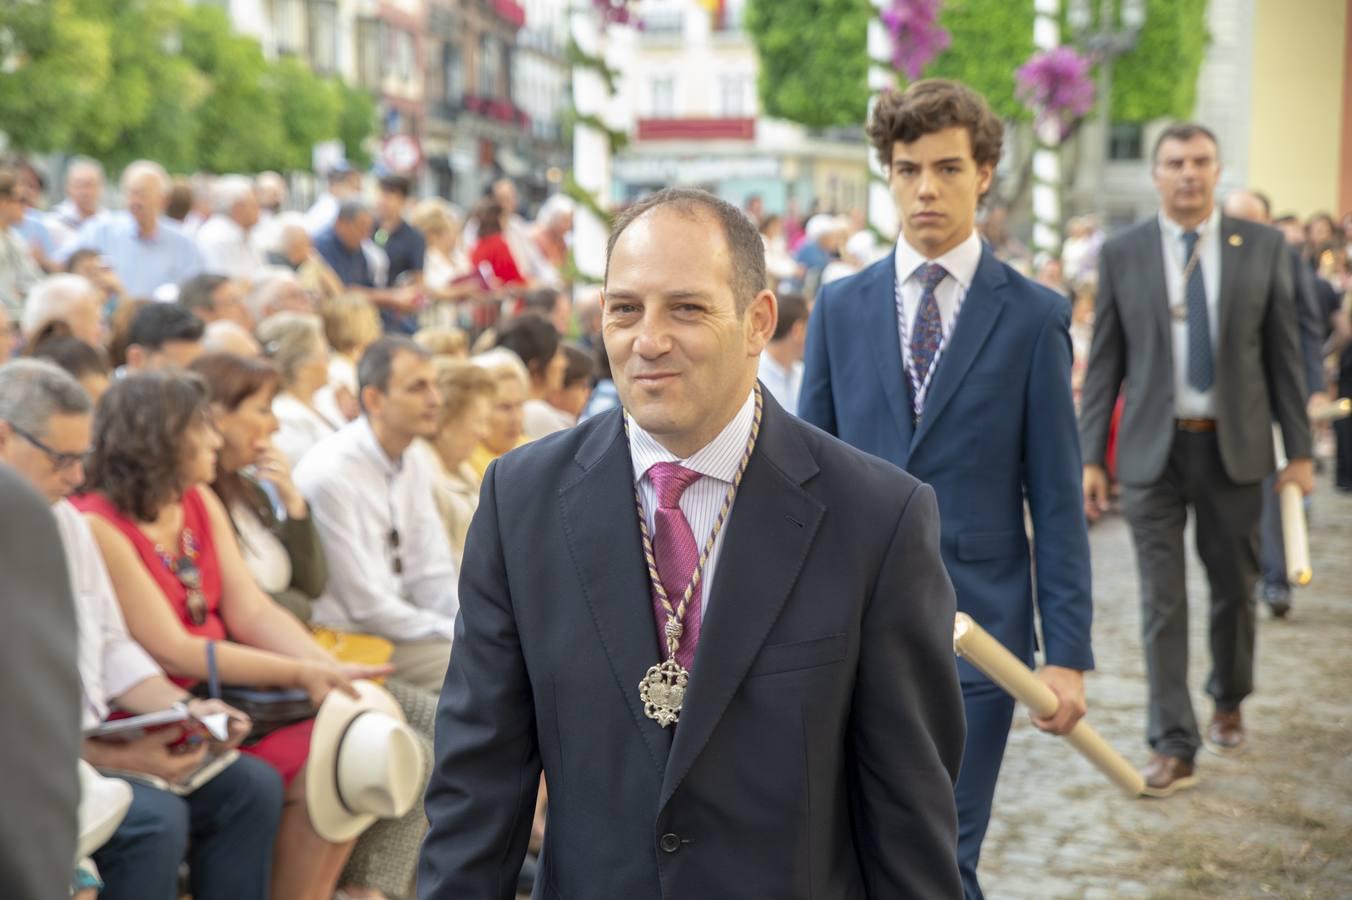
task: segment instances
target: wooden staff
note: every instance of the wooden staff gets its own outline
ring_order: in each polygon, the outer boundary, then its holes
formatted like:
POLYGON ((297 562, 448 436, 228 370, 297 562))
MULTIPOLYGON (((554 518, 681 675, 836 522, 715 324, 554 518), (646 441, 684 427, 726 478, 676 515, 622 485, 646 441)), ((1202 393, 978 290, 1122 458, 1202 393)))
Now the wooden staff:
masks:
MULTIPOLYGON (((1303 493, 1299 485, 1288 483, 1282 487, 1279 493, 1279 500, 1288 583, 1298 586, 1307 586, 1312 582, 1313 574, 1309 549, 1308 532, 1303 493)), ((1273 432, 1275 452, 1279 471, 1288 464, 1281 433, 1274 424, 1273 432)))
MULTIPOLYGON (((1030 669, 966 614, 958 612, 954 627, 954 649, 957 654, 972 664, 1013 697, 1024 704, 1040 718, 1054 716, 1060 701, 1053 691, 1036 677, 1030 669)), ((1131 797, 1144 794, 1144 778, 1082 718, 1064 738, 1105 775, 1131 797)))
POLYGON ((1311 421, 1317 423, 1323 423, 1335 421, 1352 415, 1352 398, 1344 397, 1325 404, 1314 411, 1311 417, 1311 421))

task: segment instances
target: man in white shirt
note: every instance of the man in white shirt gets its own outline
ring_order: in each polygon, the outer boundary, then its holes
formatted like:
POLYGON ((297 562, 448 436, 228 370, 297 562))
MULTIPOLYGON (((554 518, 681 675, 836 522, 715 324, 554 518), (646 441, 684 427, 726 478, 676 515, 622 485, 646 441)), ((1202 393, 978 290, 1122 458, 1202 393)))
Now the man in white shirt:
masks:
POLYGON ((260 217, 260 206, 251 181, 243 176, 227 176, 218 180, 213 189, 215 212, 196 232, 195 239, 202 257, 204 272, 220 275, 245 283, 252 283, 264 263, 264 258, 255 245, 251 234, 260 217))
MULTIPOLYGON (((249 731, 248 717, 215 700, 196 700, 169 679, 129 634, 107 572, 87 522, 65 498, 80 486, 92 428, 91 402, 77 381, 55 365, 37 360, 17 360, 0 367, 0 461, 16 469, 51 503, 65 552, 79 628, 78 664, 83 688, 81 727, 86 732, 102 723, 113 709, 130 714, 152 713, 182 704, 196 717, 222 712, 230 715, 230 746, 236 746, 249 731)), ((272 846, 281 811, 282 789, 279 774, 263 761, 243 756, 185 798, 132 780, 133 800, 128 815, 108 843, 94 855, 105 884, 100 897, 176 899, 180 864, 189 857, 193 897, 266 898, 272 846)), ((95 767, 142 773, 174 783, 201 766, 210 747, 207 742, 179 743, 180 728, 164 728, 126 742, 85 739, 82 756, 95 767)))
POLYGON ((760 358, 758 377, 762 384, 786 411, 796 414, 802 381, 804 356, 809 308, 802 294, 786 293, 779 297, 779 316, 774 335, 760 358))
POLYGON ((358 364, 359 398, 364 415, 314 446, 299 463, 294 479, 307 500, 329 564, 329 590, 314 603, 314 624, 381 636, 395 643, 393 662, 402 681, 439 691, 450 655, 455 616, 458 610, 457 570, 434 500, 435 475, 424 456, 405 453, 415 439, 435 436, 441 400, 430 355, 407 338, 385 337, 370 345, 358 364))
POLYGON ((87 157, 77 157, 70 162, 66 171, 65 184, 66 199, 52 208, 45 219, 45 223, 52 238, 55 249, 59 253, 72 241, 86 223, 105 212, 101 204, 105 183, 104 169, 100 163, 87 157))

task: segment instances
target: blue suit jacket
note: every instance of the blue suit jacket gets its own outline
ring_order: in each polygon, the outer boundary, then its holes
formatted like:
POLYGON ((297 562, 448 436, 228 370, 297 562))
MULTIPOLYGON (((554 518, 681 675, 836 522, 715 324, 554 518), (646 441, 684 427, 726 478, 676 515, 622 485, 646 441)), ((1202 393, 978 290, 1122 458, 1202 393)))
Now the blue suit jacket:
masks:
MULTIPOLYGON (((909 384, 903 369, 896 312, 894 259, 891 255, 855 276, 823 287, 810 318, 800 408, 801 417, 857 447, 893 463, 933 486, 940 507, 942 555, 956 590, 958 605, 1025 662, 1032 663, 1036 594, 1047 663, 1085 671, 1093 667, 1090 636, 1092 613, 1090 557, 1082 503, 1082 467, 1070 378, 1072 353, 1068 330, 1070 310, 1068 300, 1012 271, 984 245, 979 266, 931 384, 923 416, 914 428, 909 384), (1032 556, 1025 530, 1024 497, 1031 511, 1035 541, 1032 556), (1034 594, 1031 563, 1035 558, 1038 578, 1034 594)), ((962 681, 983 680, 976 670, 961 662, 962 681)))

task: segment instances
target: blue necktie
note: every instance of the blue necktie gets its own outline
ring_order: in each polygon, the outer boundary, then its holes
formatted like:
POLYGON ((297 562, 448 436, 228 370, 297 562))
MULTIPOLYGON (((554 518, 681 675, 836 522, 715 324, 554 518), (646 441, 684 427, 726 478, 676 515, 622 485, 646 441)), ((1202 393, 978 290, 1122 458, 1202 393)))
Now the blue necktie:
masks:
MULTIPOLYGON (((1185 290, 1187 317, 1187 380, 1192 387, 1203 392, 1210 390, 1214 382, 1214 366, 1206 292, 1200 258, 1188 278, 1185 290)), ((1184 232, 1185 263, 1193 257, 1199 237, 1196 231, 1184 232)))
POLYGON ((918 393, 925 380, 937 354, 942 338, 942 321, 935 293, 936 288, 949 273, 939 264, 925 264, 917 270, 923 286, 911 336, 910 345, 916 381, 912 388, 918 393))

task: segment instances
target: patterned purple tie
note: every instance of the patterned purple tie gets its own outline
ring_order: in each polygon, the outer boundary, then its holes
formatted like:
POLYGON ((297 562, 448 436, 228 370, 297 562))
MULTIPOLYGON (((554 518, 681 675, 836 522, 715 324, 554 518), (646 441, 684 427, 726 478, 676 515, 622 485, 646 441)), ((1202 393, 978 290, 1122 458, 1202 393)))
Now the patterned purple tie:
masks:
MULTIPOLYGON (((700 473, 673 463, 655 463, 647 473, 659 503, 654 514, 655 531, 653 548, 658 572, 673 610, 677 610, 698 563, 700 554, 690 525, 679 506, 681 496, 689 486, 702 477, 700 473)), ((684 628, 676 660, 687 669, 691 670, 701 627, 701 589, 697 588, 693 593, 683 620, 684 628)), ((665 630, 667 615, 654 590, 653 602, 659 636, 665 657, 665 630)))
POLYGON ((911 386, 917 394, 924 383, 938 351, 942 338, 942 321, 935 293, 936 288, 949 273, 939 264, 926 264, 916 269, 923 287, 912 331, 910 345, 914 369, 915 383, 911 386))

